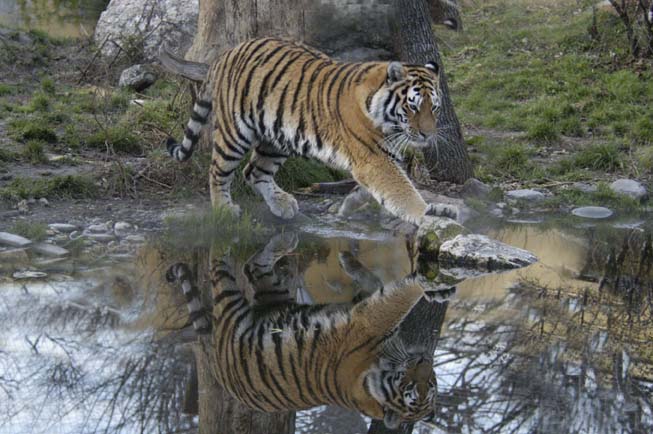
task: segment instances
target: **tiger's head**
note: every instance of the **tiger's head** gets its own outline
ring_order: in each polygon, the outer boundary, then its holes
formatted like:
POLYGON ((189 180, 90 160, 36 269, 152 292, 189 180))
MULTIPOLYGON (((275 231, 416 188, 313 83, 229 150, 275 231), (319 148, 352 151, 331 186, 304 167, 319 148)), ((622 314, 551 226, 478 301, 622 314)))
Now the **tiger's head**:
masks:
POLYGON ((437 135, 437 120, 441 107, 441 97, 439 83, 439 69, 436 62, 428 62, 425 66, 403 64, 399 62, 389 62, 387 66, 387 74, 384 85, 372 96, 369 106, 369 113, 376 127, 380 127, 387 139, 393 143, 402 145, 406 143, 416 147, 424 147, 437 135))
POLYGON ((420 421, 433 413, 436 400, 437 384, 432 365, 432 360, 427 357, 418 356, 399 363, 382 358, 377 368, 369 373, 366 383, 367 389, 383 409, 383 416, 384 424, 390 429, 396 429, 402 421, 420 421))

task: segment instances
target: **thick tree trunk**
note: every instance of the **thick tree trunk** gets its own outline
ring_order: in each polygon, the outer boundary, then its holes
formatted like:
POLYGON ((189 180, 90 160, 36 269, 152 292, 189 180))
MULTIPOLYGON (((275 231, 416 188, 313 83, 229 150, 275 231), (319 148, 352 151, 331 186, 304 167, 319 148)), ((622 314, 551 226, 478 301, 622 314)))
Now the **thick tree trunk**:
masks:
POLYGON ((437 45, 434 37, 429 18, 429 10, 426 0, 396 0, 396 19, 393 30, 395 43, 395 49, 402 61, 419 64, 424 64, 428 61, 436 61, 440 67, 441 74, 440 85, 442 93, 442 109, 438 120, 440 131, 436 146, 431 147, 425 151, 426 163, 433 179, 458 183, 463 183, 473 175, 472 166, 468 156, 459 122, 449 95, 446 77, 437 45))

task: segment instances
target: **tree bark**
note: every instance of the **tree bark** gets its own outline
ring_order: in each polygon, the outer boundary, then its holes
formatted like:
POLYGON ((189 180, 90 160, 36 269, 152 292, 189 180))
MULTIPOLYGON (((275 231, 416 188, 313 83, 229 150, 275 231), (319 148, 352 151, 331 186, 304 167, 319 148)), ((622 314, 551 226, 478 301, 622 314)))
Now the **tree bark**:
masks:
POLYGON ((428 148, 425 152, 426 162, 432 178, 436 180, 463 183, 473 175, 473 169, 466 148, 460 125, 450 98, 446 77, 437 45, 434 37, 429 18, 429 10, 426 0, 396 0, 396 19, 393 30, 395 43, 395 49, 402 61, 411 63, 424 64, 429 61, 435 61, 440 67, 440 85, 442 97, 442 107, 438 120, 440 132, 437 140, 437 144, 428 148))

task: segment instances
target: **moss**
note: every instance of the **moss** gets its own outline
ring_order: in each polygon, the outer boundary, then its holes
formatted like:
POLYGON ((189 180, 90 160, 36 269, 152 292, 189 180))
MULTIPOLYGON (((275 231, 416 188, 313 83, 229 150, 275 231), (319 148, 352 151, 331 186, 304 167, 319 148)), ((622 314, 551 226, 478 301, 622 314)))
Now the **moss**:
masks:
POLYGON ((22 152, 22 156, 32 164, 41 164, 47 162, 47 158, 45 154, 43 142, 39 140, 29 140, 24 146, 22 152))
POLYGON ((52 198, 92 198, 96 196, 98 190, 96 186, 90 178, 83 176, 64 176, 47 179, 17 178, 6 186, 0 189, 0 197, 6 200, 10 200, 45 197, 52 198))
POLYGON ((10 232, 24 237, 32 241, 40 241, 44 240, 47 236, 47 227, 45 224, 34 222, 28 222, 23 220, 19 220, 11 227, 10 232))

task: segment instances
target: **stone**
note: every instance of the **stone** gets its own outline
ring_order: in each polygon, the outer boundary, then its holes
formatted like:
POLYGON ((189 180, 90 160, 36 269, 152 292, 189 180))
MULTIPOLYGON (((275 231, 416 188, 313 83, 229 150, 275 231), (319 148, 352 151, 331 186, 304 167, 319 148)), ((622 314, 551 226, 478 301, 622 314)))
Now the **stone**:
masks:
POLYGON ((609 209, 604 207, 594 206, 586 206, 582 207, 576 208, 571 211, 573 215, 580 217, 594 219, 602 219, 610 217, 613 215, 613 211, 609 209))
POLYGON ((530 189, 521 189, 517 190, 514 190, 506 192, 506 197, 513 200, 518 200, 534 202, 542 200, 546 197, 546 195, 536 190, 530 189))
POLYGON ((576 190, 580 191, 584 193, 593 193, 597 191, 598 187, 594 184, 587 183, 583 182, 576 182, 572 184, 572 188, 576 190))
POLYGON ((91 225, 87 228, 86 232, 98 234, 96 233, 105 233, 109 232, 109 226, 103 223, 99 223, 101 224, 95 224, 91 225))
POLYGON ((10 264, 25 264, 29 262, 29 258, 27 254, 27 250, 23 248, 13 249, 8 250, 0 251, 0 266, 10 264))
POLYGON ((27 271, 17 272, 13 273, 12 277, 17 280, 34 279, 38 279, 42 278, 47 277, 48 274, 44 272, 35 271, 31 271, 27 271))
POLYGON ((635 200, 642 201, 646 200, 648 196, 647 188, 639 182, 634 180, 628 179, 618 179, 609 186, 612 191, 618 194, 627 196, 635 200))
POLYGON ((94 36, 95 42, 101 49, 103 55, 110 57, 117 55, 120 46, 128 50, 136 48, 143 50, 143 57, 147 62, 156 59, 160 46, 164 44, 172 51, 182 55, 187 51, 197 30, 197 24, 199 8, 199 0, 111 0, 106 9, 101 15, 96 26, 94 36))
POLYGON ((87 233, 83 234, 88 238, 99 242, 107 242, 115 240, 115 238, 113 234, 105 233, 87 233))
POLYGON ((136 64, 122 71, 119 81, 119 86, 130 88, 136 91, 140 92, 148 88, 156 81, 157 77, 156 75, 148 66, 140 64, 136 64))
POLYGON ((37 201, 43 206, 48 207, 50 205, 48 200, 45 198, 41 198, 37 201))
POLYGON ((61 247, 57 246, 53 244, 43 243, 37 243, 33 245, 32 244, 31 249, 35 252, 43 255, 55 257, 64 257, 69 255, 69 251, 61 247))
POLYGON ((72 240, 75 240, 79 238, 84 235, 79 231, 75 230, 69 234, 69 238, 72 240))
POLYGON ((22 200, 20 201, 19 201, 16 207, 17 209, 21 214, 25 214, 29 212, 29 204, 27 200, 22 200))
POLYGON ((145 242, 145 237, 142 235, 128 235, 125 239, 126 241, 134 243, 141 243, 145 242))
POLYGON ((478 268, 487 271, 506 270, 518 268, 530 265, 537 261, 537 257, 528 251, 508 245, 483 235, 475 234, 461 234, 450 240, 443 242, 439 250, 438 260, 443 267, 461 267, 478 268))
POLYGON ((32 244, 30 240, 21 236, 13 234, 6 232, 0 232, 0 244, 8 245, 14 247, 26 247, 32 244))
POLYGON ((71 233, 76 230, 77 230, 77 226, 71 224, 61 223, 52 223, 54 224, 49 224, 48 227, 59 233, 71 233))
POLYGON ((469 178, 464 184, 462 188, 460 193, 463 198, 470 198, 485 199, 490 195, 491 187, 486 184, 475 178, 469 178))
POLYGON ((130 223, 122 221, 120 221, 115 223, 114 228, 114 232, 116 236, 121 236, 119 237, 125 236, 131 232, 133 228, 133 227, 130 223))
POLYGON ((423 255, 436 257, 441 244, 444 241, 466 232, 465 228, 455 220, 449 218, 443 217, 427 216, 419 227, 417 233, 418 244, 420 253, 423 255))

